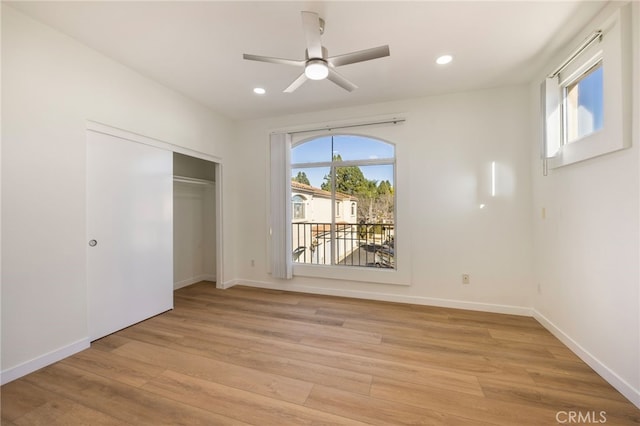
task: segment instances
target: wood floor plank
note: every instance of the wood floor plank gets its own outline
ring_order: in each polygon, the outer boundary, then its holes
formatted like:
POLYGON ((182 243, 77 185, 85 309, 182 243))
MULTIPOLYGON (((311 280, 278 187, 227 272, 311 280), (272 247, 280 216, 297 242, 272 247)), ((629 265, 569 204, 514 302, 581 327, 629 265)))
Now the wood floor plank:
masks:
MULTIPOLYGON (((207 326, 208 336, 199 327, 195 327, 192 337, 187 337, 175 345, 180 345, 186 350, 192 347, 200 354, 202 350, 209 354, 220 353, 224 357, 240 357, 243 353, 255 351, 264 354, 285 355, 290 360, 318 366, 326 366, 334 369, 331 374, 323 374, 315 383, 360 393, 369 388, 371 374, 386 377, 394 377, 417 383, 431 383, 446 389, 455 389, 473 394, 481 394, 481 390, 476 376, 447 370, 442 370, 421 366, 409 365, 403 362, 396 362, 376 359, 366 356, 355 355, 302 345, 253 336, 244 336, 211 326, 207 326), (354 380, 356 382, 346 383, 345 380, 354 380), (343 377, 346 370, 348 377, 343 377)), ((164 323, 171 329, 182 327, 170 321, 164 323)), ((157 326, 163 327, 159 318, 153 323, 157 326)))
POLYGON ((383 400, 407 404, 421 407, 426 406, 438 412, 448 413, 459 417, 463 417, 469 421, 485 421, 493 424, 507 426, 517 425, 522 426, 538 426, 542 424, 552 424, 556 413, 556 411, 508 402, 499 403, 487 400, 484 396, 462 395, 456 391, 444 390, 427 385, 418 385, 411 383, 383 378, 375 378, 371 390, 371 396, 383 400))
POLYGON ((444 370, 479 376, 498 376, 506 380, 510 380, 517 383, 522 382, 533 383, 533 380, 523 367, 513 366, 500 362, 489 360, 478 354, 461 354, 442 352, 433 352, 395 347, 387 344, 374 345, 359 343, 350 343, 319 337, 310 337, 302 340, 301 344, 322 348, 330 347, 337 351, 383 360, 391 361, 401 359, 404 363, 417 366, 426 365, 444 370))
POLYGON ((108 353, 92 347, 61 361, 62 362, 84 370, 90 372, 133 386, 141 386, 152 378, 162 373, 166 369, 163 365, 159 367, 142 361, 122 357, 112 352, 108 353))
POLYGON ((1 425, 248 425, 389 425, 412 424, 449 425, 555 425, 557 412, 605 413, 608 425, 640 425, 640 411, 536 321, 528 317, 260 289, 238 286, 225 290, 216 289, 212 283, 204 282, 176 290, 174 309, 93 342, 91 348, 1 387, 1 425))
POLYGON ((439 425, 454 425, 458 426, 469 425, 488 425, 492 423, 480 421, 471 421, 465 418, 436 411, 429 408, 410 405, 402 402, 390 401, 375 398, 341 391, 316 385, 304 406, 328 411, 334 414, 360 421, 373 425, 414 425, 418 424, 439 425))
POLYGON ((290 402, 301 403, 306 399, 312 387, 312 383, 273 374, 261 371, 259 365, 254 368, 243 367, 226 362, 222 362, 215 359, 165 347, 161 347, 142 342, 134 341, 122 346, 114 351, 115 354, 138 361, 142 361, 191 376, 260 394, 290 402))
POLYGON ((15 420, 14 424, 17 426, 66 426, 71 424, 93 426, 121 426, 123 421, 67 399, 59 399, 48 402, 42 406, 15 420))
MULTIPOLYGON (((596 396, 574 391, 570 386, 561 390, 543 386, 524 384, 518 385, 503 382, 498 379, 481 378, 480 381, 483 391, 488 399, 494 399, 499 401, 514 402, 525 405, 553 410, 588 412, 593 411, 597 412, 604 411, 612 423, 618 425, 640 425, 640 411, 629 403, 624 401, 619 401, 602 396, 596 396)), ((603 394, 608 393, 603 389, 603 394)))
POLYGON ((131 340, 119 334, 112 334, 104 337, 95 341, 91 342, 91 347, 96 350, 100 350, 105 352, 109 352, 124 344, 129 342, 131 340))
POLYGON ((122 384, 62 363, 58 363, 41 370, 26 377, 26 381, 93 410, 103 413, 116 418, 124 425, 208 425, 234 425, 239 423, 227 417, 184 403, 165 398, 145 391, 139 388, 122 384))
POLYGON ((16 380, 3 386, 0 395, 0 407, 1 423, 12 421, 41 406, 46 404, 54 395, 31 384, 23 380, 16 380))
POLYGON ((219 413, 231 418, 237 419, 253 425, 313 425, 317 424, 334 425, 355 425, 356 423, 329 413, 324 410, 315 410, 296 404, 272 399, 253 393, 192 377, 182 375, 168 370, 161 376, 146 384, 144 388, 159 395, 219 413))
POLYGON ((180 342, 181 349, 187 352, 206 356, 233 364, 251 368, 257 368, 262 371, 311 383, 316 383, 353 392, 367 394, 371 385, 372 375, 364 374, 341 368, 334 367, 311 361, 302 361, 289 357, 285 350, 280 353, 288 356, 277 355, 249 349, 242 349, 235 346, 226 345, 219 340, 215 341, 209 341, 192 337, 187 337, 180 342))

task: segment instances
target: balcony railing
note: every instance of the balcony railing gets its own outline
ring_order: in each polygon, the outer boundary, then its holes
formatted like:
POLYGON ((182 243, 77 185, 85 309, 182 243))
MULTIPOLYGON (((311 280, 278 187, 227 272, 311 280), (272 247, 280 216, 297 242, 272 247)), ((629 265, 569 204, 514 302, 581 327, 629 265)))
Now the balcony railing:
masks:
POLYGON ((368 267, 395 268, 394 247, 394 225, 386 223, 368 223, 348 224, 340 223, 332 225, 331 223, 292 223, 292 236, 293 258, 294 262, 308 264, 333 265, 368 267))

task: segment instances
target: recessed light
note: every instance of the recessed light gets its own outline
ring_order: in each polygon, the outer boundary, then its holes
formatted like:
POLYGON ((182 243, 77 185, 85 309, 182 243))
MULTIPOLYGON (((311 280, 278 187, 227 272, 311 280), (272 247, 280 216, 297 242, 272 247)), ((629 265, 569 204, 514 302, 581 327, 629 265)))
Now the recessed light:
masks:
POLYGON ((260 87, 257 87, 253 89, 253 92, 256 94, 262 95, 266 93, 266 91, 265 89, 260 87))
POLYGON ((440 65, 444 65, 449 63, 452 61, 453 57, 450 55, 442 55, 436 59, 436 63, 440 65))

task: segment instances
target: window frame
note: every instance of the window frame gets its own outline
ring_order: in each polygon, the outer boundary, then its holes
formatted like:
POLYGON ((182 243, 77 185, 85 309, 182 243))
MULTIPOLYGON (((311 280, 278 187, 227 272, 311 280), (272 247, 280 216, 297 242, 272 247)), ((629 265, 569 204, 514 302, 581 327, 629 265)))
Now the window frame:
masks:
MULTIPOLYGON (((578 86, 580 82, 587 78, 599 68, 604 72, 604 68, 601 53, 588 61, 584 61, 582 67, 570 78, 560 83, 563 101, 562 108, 562 129, 563 127, 562 144, 564 145, 578 142, 582 139, 588 137, 597 132, 602 130, 602 127, 598 128, 587 134, 570 139, 569 129, 570 111, 573 108, 569 106, 570 100, 570 88, 578 86)), ((603 108, 604 104, 604 98, 600 106, 603 108)))
MULTIPOLYGON (((631 69, 630 4, 596 19, 594 25, 601 33, 599 41, 594 42, 577 55, 555 75, 547 77, 541 87, 543 135, 542 157, 548 169, 554 169, 586 160, 627 148, 631 145, 631 69), (566 103, 564 94, 565 88, 582 77, 598 62, 602 62, 603 76, 603 124, 601 129, 572 141, 566 140, 566 103)), ((566 47, 575 47, 577 42, 566 47)), ((551 65, 559 65, 559 61, 551 65)))
MULTIPOLYGON (((302 277, 345 280, 378 284, 410 285, 410 256, 399 257, 398 253, 407 254, 407 249, 403 244, 402 233, 398 209, 403 191, 397 191, 396 186, 408 186, 408 182, 398 182, 398 169, 399 145, 393 142, 392 138, 397 136, 394 126, 372 126, 367 133, 354 133, 335 130, 327 131, 311 131, 293 135, 291 149, 301 144, 325 136, 357 136, 375 140, 394 146, 394 157, 382 159, 344 160, 340 162, 339 166, 362 166, 386 164, 393 164, 394 194, 394 209, 395 249, 396 259, 395 268, 381 268, 335 265, 307 264, 294 262, 293 267, 294 275, 302 277)), ((295 163, 291 159, 290 168, 295 169, 317 167, 329 167, 333 174, 336 168, 330 168, 333 162, 295 163)), ((335 173, 332 178, 332 182, 335 182, 335 173)), ((335 209, 335 203, 332 204, 335 209)))
POLYGON ((295 194, 291 199, 292 209, 292 221, 293 221, 297 220, 302 221, 306 220, 306 204, 307 200, 304 196, 299 194, 295 194), (297 217, 296 214, 296 205, 301 205, 302 215, 301 217, 297 217), (296 198, 300 198, 300 200, 296 200, 296 198))

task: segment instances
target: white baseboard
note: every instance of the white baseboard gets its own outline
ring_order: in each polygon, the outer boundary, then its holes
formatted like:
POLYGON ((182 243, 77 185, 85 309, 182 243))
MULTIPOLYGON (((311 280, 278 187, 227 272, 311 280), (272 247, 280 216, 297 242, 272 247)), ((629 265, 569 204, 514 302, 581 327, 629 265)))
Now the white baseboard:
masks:
POLYGON ((174 283, 174 290, 175 290, 197 283, 201 281, 211 281, 216 282, 216 276, 209 274, 204 274, 198 276, 179 281, 174 283))
POLYGON ((223 282, 217 285, 217 288, 223 289, 227 289, 240 284, 245 281, 243 281, 235 279, 224 282, 223 282))
POLYGON ((533 317, 572 351, 610 384, 640 409, 640 389, 636 389, 615 373, 588 351, 584 348, 538 311, 533 309, 533 317))
POLYGON ((410 296, 367 291, 360 291, 309 286, 288 283, 283 284, 268 282, 248 280, 234 280, 227 283, 233 283, 226 288, 228 288, 234 285, 245 285, 253 287, 281 290, 294 291, 317 294, 383 301, 413 304, 479 311, 532 317, 532 308, 510 305, 490 304, 478 302, 473 302, 415 296, 410 296))
POLYGON ((88 338, 85 338, 53 351, 0 372, 0 384, 3 385, 33 372, 41 368, 45 367, 90 347, 90 342, 88 338))

